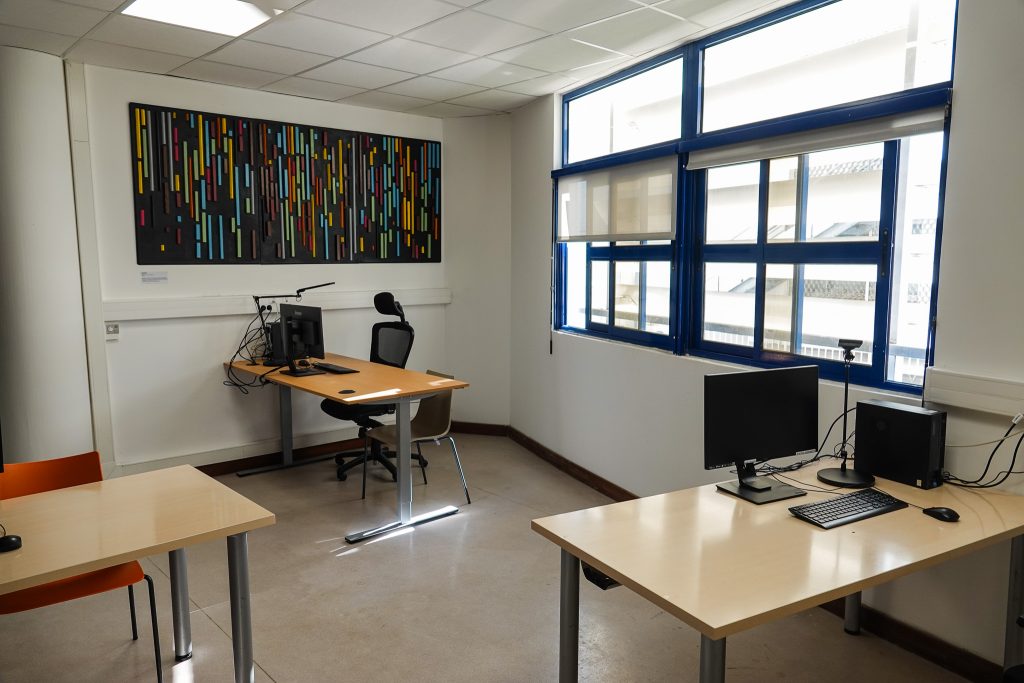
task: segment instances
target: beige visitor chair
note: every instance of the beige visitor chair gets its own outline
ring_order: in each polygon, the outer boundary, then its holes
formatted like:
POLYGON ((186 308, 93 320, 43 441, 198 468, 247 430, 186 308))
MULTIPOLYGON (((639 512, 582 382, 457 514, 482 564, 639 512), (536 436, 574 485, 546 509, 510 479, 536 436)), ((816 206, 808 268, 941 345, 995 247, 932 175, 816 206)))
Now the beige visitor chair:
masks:
MULTIPOLYGON (((447 440, 450 445, 466 496, 467 504, 471 503, 465 476, 454 439, 450 435, 452 390, 446 390, 422 400, 415 416, 411 421, 411 441, 416 447, 415 459, 420 463, 425 485, 426 481, 425 467, 427 463, 421 452, 421 443, 432 442, 439 445, 442 440, 447 440)), ((397 427, 393 425, 384 425, 367 431, 367 437, 382 444, 394 453, 397 449, 397 427)), ((450 379, 455 377, 427 369, 427 374, 450 379)), ((364 497, 366 470, 364 462, 363 475, 364 497)))

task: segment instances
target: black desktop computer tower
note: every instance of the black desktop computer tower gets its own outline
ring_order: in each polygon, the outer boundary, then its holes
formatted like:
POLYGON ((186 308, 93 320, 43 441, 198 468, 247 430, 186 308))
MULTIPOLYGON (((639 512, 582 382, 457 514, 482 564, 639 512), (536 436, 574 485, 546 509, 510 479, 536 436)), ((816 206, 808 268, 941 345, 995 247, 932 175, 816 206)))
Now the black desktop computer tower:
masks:
POLYGON ((857 403, 856 417, 855 470, 879 477, 925 489, 933 488, 942 484, 946 422, 946 412, 879 400, 866 400, 857 403))
POLYGON ((265 365, 283 366, 289 363, 284 356, 283 350, 282 327, 280 322, 274 322, 265 325, 265 338, 267 342, 267 346, 265 354, 265 365))

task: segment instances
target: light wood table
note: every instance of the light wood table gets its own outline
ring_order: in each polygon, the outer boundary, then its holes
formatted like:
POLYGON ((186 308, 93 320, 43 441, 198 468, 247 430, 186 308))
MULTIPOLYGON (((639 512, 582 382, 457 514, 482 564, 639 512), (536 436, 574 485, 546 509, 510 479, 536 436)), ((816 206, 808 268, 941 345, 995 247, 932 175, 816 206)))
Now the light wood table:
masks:
MULTIPOLYGON (((846 598, 846 630, 854 634, 859 628, 860 591, 1005 540, 1013 539, 1004 664, 1022 663, 1021 630, 1014 621, 1024 610, 1022 575, 1024 564, 1024 497, 996 491, 968 490, 947 485, 927 491, 879 479, 875 487, 910 503, 911 507, 826 531, 792 516, 787 507, 830 498, 828 494, 811 492, 803 499, 756 505, 716 490, 714 484, 534 520, 531 528, 562 548, 561 570, 560 681, 576 681, 578 676, 579 572, 581 560, 701 632, 700 682, 708 683, 724 681, 726 637, 838 598, 846 598), (933 519, 914 507, 948 506, 960 513, 960 522, 948 523, 933 519)), ((814 483, 815 466, 792 475, 808 485, 814 483)))
POLYGON ((327 374, 293 377, 244 360, 233 362, 232 367, 237 372, 263 376, 279 388, 280 428, 282 448, 282 464, 248 471, 252 473, 294 465, 293 452, 291 390, 295 389, 348 405, 395 405, 398 434, 397 520, 375 528, 346 535, 346 541, 353 543, 409 526, 420 524, 456 513, 458 508, 450 506, 416 516, 412 515, 411 440, 411 403, 443 391, 467 388, 469 383, 456 379, 451 379, 334 354, 327 352, 325 361, 358 371, 350 374, 327 374))
POLYGON ((276 523, 274 514, 188 465, 139 474, 0 501, 0 518, 11 533, 16 533, 24 539, 23 548, 0 556, 0 595, 163 552, 169 552, 175 655, 180 662, 191 657, 192 651, 185 546, 227 537, 235 681, 251 683, 254 679, 248 564, 247 535, 249 531, 276 523))

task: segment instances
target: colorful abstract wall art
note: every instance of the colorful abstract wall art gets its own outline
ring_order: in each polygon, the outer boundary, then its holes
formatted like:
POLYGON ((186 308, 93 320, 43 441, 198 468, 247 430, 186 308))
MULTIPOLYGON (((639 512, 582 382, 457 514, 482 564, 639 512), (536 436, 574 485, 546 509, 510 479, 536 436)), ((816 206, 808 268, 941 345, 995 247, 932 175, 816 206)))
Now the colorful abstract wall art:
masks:
POLYGON ((257 264, 392 262, 439 262, 441 258, 441 150, 439 142, 236 117, 131 103, 130 114, 137 264, 257 264))

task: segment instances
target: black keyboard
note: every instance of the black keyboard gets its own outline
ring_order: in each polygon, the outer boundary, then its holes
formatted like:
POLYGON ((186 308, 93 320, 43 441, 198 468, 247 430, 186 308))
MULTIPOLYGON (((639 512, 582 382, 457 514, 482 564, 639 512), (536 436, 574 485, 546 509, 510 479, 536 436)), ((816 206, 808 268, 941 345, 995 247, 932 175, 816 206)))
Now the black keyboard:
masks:
POLYGON ((345 374, 356 373, 359 371, 332 363, 320 362, 313 363, 314 367, 321 369, 334 374, 345 374))
POLYGON ((878 515, 905 508, 908 504, 876 489, 868 488, 819 502, 790 507, 789 511, 796 517, 826 529, 832 528, 878 515))

